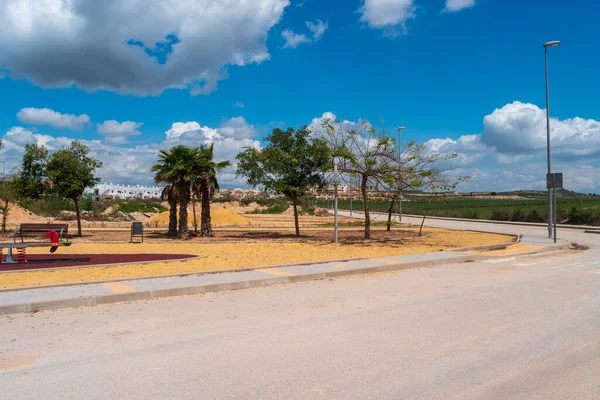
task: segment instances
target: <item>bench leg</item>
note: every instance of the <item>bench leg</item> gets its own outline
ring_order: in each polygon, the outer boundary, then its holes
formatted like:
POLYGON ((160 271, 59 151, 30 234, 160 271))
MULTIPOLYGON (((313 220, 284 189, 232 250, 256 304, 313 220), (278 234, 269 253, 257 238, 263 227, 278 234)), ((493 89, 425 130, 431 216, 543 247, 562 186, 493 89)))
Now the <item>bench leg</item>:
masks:
POLYGON ((8 250, 5 262, 3 263, 10 264, 15 264, 17 263, 14 259, 12 255, 12 248, 8 248, 8 250))

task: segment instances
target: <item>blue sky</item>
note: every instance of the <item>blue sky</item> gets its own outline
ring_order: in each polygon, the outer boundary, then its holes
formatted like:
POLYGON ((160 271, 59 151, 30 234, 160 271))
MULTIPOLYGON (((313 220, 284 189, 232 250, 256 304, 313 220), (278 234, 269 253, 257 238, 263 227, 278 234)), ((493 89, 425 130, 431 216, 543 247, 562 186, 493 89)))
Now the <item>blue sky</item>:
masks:
MULTIPOLYGON (((465 191, 543 187, 544 149, 534 139, 543 136, 545 108, 543 42, 561 39, 562 47, 550 49, 551 107, 557 130, 557 168, 562 168, 572 189, 600 192, 600 138, 600 81, 597 74, 600 57, 596 15, 600 15, 600 5, 588 0, 557 1, 477 0, 374 0, 318 1, 261 0, 249 5, 239 0, 224 0, 211 9, 207 0, 188 1, 155 0, 151 9, 116 11, 108 4, 136 4, 131 1, 2 0, 9 5, 0 11, 0 22, 12 32, 0 39, 0 132, 6 144, 0 155, 10 165, 15 164, 24 143, 37 142, 56 148, 73 139, 85 139, 107 165, 101 173, 105 180, 126 183, 150 183, 149 167, 157 149, 179 142, 215 141, 219 156, 230 159, 245 145, 260 145, 261 140, 274 126, 301 126, 329 112, 349 121, 383 119, 387 129, 400 125, 409 127, 403 136, 427 143, 433 151, 460 153, 455 172, 473 177, 465 191), (155 42, 165 42, 168 35, 173 44, 162 48, 157 58, 155 42), (145 50, 131 41, 155 50, 145 50)), ((221 178, 226 186, 240 186, 231 169, 221 178)))

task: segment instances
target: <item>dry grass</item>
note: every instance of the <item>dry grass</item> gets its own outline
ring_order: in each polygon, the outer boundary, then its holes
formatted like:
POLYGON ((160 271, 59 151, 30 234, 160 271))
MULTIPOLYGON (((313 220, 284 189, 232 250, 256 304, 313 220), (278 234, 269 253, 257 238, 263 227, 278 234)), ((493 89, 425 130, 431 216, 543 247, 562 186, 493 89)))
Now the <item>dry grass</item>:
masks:
MULTIPOLYGON (((358 242, 350 240, 343 244, 334 244, 320 239, 318 234, 314 239, 305 238, 303 242, 298 242, 294 239, 285 238, 275 241, 268 237, 260 240, 214 243, 198 241, 181 242, 175 241, 158 241, 141 244, 109 243, 87 243, 74 241, 74 245, 69 248, 61 248, 59 251, 65 254, 128 254, 145 253, 168 254, 194 254, 202 257, 199 259, 181 262, 164 262, 123 266, 77 268, 58 270, 17 272, 0 274, 0 288, 10 288, 40 286, 91 281, 135 278, 140 277, 241 269, 287 264, 293 264, 357 258, 371 258, 451 250, 459 247, 506 243, 513 239, 506 235, 427 229, 428 237, 414 238, 414 228, 393 232, 395 240, 386 241, 358 242)), ((344 230, 350 239, 361 234, 360 230, 344 230)), ((44 253, 47 249, 37 249, 31 248, 29 253, 44 253)), ((383 231, 377 230, 379 236, 384 235, 383 231)), ((330 235, 332 230, 328 230, 325 234, 330 235)))

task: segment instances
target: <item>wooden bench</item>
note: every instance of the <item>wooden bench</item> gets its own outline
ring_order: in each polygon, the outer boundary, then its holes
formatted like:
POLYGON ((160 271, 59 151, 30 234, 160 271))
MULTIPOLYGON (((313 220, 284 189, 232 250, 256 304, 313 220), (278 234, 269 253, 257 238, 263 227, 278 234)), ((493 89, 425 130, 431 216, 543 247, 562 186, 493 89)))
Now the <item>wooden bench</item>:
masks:
POLYGON ((17 238, 20 237, 22 244, 24 241, 24 237, 45 237, 46 233, 51 230, 55 230, 59 235, 60 240, 68 240, 68 224, 56 224, 34 223, 24 223, 17 227, 15 230, 13 238, 15 243, 17 242, 17 238))

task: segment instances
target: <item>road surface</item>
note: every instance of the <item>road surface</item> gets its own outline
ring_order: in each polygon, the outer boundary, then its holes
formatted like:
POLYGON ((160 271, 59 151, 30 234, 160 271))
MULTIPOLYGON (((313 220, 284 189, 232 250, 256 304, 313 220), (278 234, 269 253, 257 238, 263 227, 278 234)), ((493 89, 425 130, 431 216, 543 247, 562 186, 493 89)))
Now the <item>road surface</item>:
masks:
MULTIPOLYGON (((2 399, 371 399, 599 399, 600 387, 600 269, 599 236, 574 231, 561 234, 565 238, 594 246, 591 250, 515 258, 507 257, 495 262, 469 263, 339 279, 135 303, 3 317, 0 321, 0 391, 2 399)), ((434 225, 543 234, 545 229, 431 220, 434 225)))

